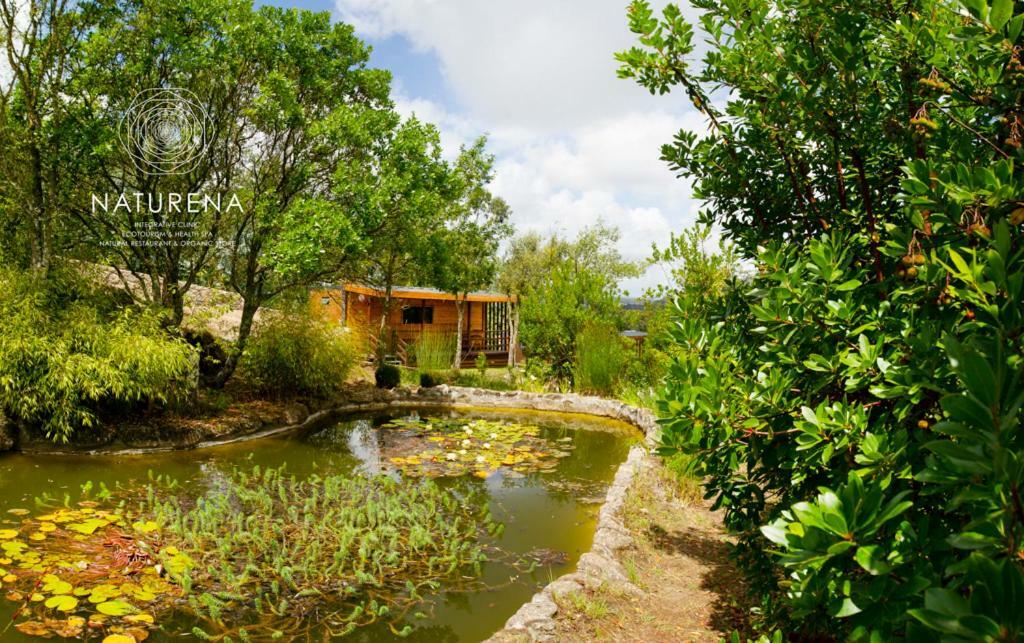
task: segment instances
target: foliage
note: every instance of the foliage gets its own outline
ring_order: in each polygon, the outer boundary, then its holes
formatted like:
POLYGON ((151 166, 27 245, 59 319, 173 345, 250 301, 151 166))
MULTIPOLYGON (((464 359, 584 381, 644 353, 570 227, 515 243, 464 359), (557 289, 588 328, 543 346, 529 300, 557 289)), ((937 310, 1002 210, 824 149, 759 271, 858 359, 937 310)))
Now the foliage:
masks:
POLYGON ((451 367, 455 352, 455 344, 456 338, 454 333, 443 331, 425 330, 419 334, 414 344, 413 352, 416 366, 420 371, 444 371, 451 367))
POLYGON ((622 377, 625 366, 630 356, 617 330, 609 324, 588 323, 577 336, 573 369, 573 377, 576 390, 583 392, 610 395, 614 392, 622 377))
POLYGON ((382 364, 375 369, 375 383, 378 388, 392 389, 400 385, 402 375, 399 367, 391 364, 382 364))
POLYGON ((12 569, 0 569, 6 598, 21 605, 12 619, 15 629, 26 636, 82 638, 106 632, 130 636, 132 641, 145 639, 159 618, 164 617, 184 593, 180 587, 160 574, 159 561, 166 560, 171 567, 184 559, 172 549, 156 553, 155 523, 131 520, 122 509, 109 505, 102 508, 96 501, 84 500, 74 507, 47 506, 37 515, 29 516, 29 510, 14 508, 7 513, 21 517, 16 528, 0 530, 0 546, 12 569), (77 565, 67 560, 73 555, 75 560, 88 560, 88 566, 77 565))
POLYGON ((680 86, 711 123, 707 136, 682 131, 662 152, 673 169, 693 180, 704 224, 718 223, 743 259, 758 262, 750 282, 734 282, 700 320, 684 303, 675 305, 674 360, 661 410, 665 452, 686 451, 738 540, 738 552, 769 625, 803 636, 865 640, 1016 640, 1024 630, 1021 615, 1024 454, 1020 428, 1023 387, 1024 207, 1021 34, 1024 17, 1010 0, 924 0, 887 6, 861 1, 838 6, 763 0, 737 5, 698 0, 701 24, 713 47, 697 70, 689 67, 693 30, 673 4, 658 19, 644 1, 630 5, 630 23, 641 45, 620 55, 624 74, 659 94, 680 86))
MULTIPOLYGON (((620 310, 618 283, 620 279, 638 274, 638 267, 623 260, 615 248, 619 234, 617 230, 600 225, 583 230, 573 242, 553 237, 536 249, 537 256, 521 256, 518 262, 544 266, 544 278, 536 280, 524 293, 521 308, 521 333, 523 341, 531 356, 547 361, 558 378, 571 378, 577 336, 588 322, 616 323, 620 310)), ((513 264, 507 264, 507 270, 514 270, 513 264)))
POLYGON ((420 372, 419 377, 419 385, 424 388, 432 388, 441 383, 438 377, 430 372, 420 372))
POLYGON ((277 395, 298 395, 327 396, 343 385, 359 357, 360 347, 351 334, 337 325, 301 314, 276 314, 258 326, 253 341, 249 343, 242 361, 244 378, 256 391, 277 395))
POLYGON ((25 508, 7 511, 20 520, 17 528, 0 530, 0 550, 13 569, 0 571, 7 598, 22 605, 14 614, 15 628, 26 636, 88 638, 99 633, 120 634, 141 642, 153 629, 173 626, 185 612, 199 639, 292 640, 309 636, 315 627, 319 636, 339 635, 382 620, 397 634, 408 634, 412 626, 400 627, 407 611, 422 600, 420 591, 436 589, 442 580, 455 590, 471 587, 486 558, 479 537, 500 532, 477 488, 443 489, 429 481, 399 482, 390 477, 311 476, 302 480, 286 475, 282 469, 217 471, 217 487, 196 497, 171 479, 152 475, 149 485, 97 490, 96 500, 87 499, 93 486, 86 483, 78 505, 59 506, 51 497, 37 500, 44 512, 31 516, 25 508), (317 619, 302 619, 315 608, 317 619))
POLYGON ((470 474, 485 479, 501 470, 504 477, 513 478, 530 471, 543 471, 555 468, 560 458, 569 456, 572 448, 571 437, 561 438, 557 445, 540 435, 540 427, 509 422, 478 419, 469 421, 427 418, 411 420, 400 418, 382 426, 394 435, 385 436, 382 450, 390 464, 407 476, 454 477, 470 474))
POLYGON ((142 405, 165 404, 188 392, 194 384, 196 366, 193 350, 182 340, 169 336, 162 328, 159 314, 127 308, 118 310, 113 299, 91 291, 69 276, 56 273, 47 281, 9 270, 0 272, 0 317, 5 321, 0 328, 0 411, 53 441, 68 442, 77 431, 96 427, 101 411, 142 405))
POLYGON ((293 620, 316 605, 323 612, 316 624, 337 636, 378 620, 400 621, 409 607, 421 600, 419 592, 444 580, 466 583, 487 559, 476 538, 497 528, 486 506, 472 489, 444 490, 430 482, 402 483, 388 477, 313 476, 303 479, 287 476, 282 469, 255 469, 249 471, 234 470, 222 478, 223 487, 187 503, 165 480, 154 483, 137 510, 162 526, 164 542, 188 555, 191 562, 171 575, 189 594, 189 606, 202 617, 207 634, 224 635, 242 624, 256 638, 287 629, 288 639, 300 637, 293 620), (237 593, 240 586, 247 586, 244 596, 237 593))

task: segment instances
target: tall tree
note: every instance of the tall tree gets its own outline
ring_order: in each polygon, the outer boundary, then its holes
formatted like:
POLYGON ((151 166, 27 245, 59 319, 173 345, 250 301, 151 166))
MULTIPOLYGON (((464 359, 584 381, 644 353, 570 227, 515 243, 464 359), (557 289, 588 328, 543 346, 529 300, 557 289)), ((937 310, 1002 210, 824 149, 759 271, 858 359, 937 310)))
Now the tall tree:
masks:
POLYGON ((509 342, 508 367, 516 367, 519 339, 520 313, 523 298, 530 288, 541 281, 546 275, 546 263, 542 253, 543 239, 538 233, 529 232, 512 239, 505 251, 496 278, 497 288, 509 297, 510 338, 509 342))
POLYGON ((485 287, 493 282, 498 268, 497 254, 499 243, 512 232, 508 222, 510 212, 506 203, 489 192, 487 188, 493 177, 493 156, 485 153, 485 139, 480 138, 471 147, 463 149, 453 168, 453 199, 446 224, 430 236, 428 267, 431 283, 440 289, 455 294, 457 314, 455 352, 453 369, 460 369, 462 360, 463 326, 465 305, 469 292, 485 287))
POLYGON ((68 194, 74 191, 74 183, 69 176, 82 156, 82 139, 69 122, 69 106, 65 96, 88 22, 69 0, 0 0, 0 51, 9 79, 0 78, 0 140, 3 144, 3 153, 0 157, 0 215, 10 233, 23 233, 28 242, 27 264, 36 272, 46 275, 52 256, 52 237, 55 220, 69 203, 68 194))
POLYGON ((425 268, 431 235, 442 227, 452 212, 452 204, 458 197, 458 186, 450 166, 442 157, 439 133, 435 127, 411 117, 374 142, 367 152, 367 163, 340 167, 339 173, 348 186, 346 203, 364 216, 366 239, 362 260, 349 275, 366 283, 383 293, 383 305, 378 327, 378 352, 383 354, 387 348, 386 325, 393 303, 392 294, 395 284, 425 281, 430 272, 425 268))

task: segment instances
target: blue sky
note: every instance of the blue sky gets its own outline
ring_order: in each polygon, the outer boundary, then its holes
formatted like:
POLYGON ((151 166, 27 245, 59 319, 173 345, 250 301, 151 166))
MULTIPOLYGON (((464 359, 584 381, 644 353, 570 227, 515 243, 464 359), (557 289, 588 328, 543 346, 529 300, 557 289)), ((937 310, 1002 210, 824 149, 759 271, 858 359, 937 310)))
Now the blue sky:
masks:
MULTIPOLYGON (((639 260, 647 257, 652 242, 664 243, 670 233, 692 224, 698 207, 690 197, 690 187, 658 160, 659 150, 681 127, 704 132, 706 124, 680 96, 653 97, 629 81, 616 79, 613 53, 634 44, 626 25, 624 0, 272 0, 270 4, 331 11, 335 19, 353 23, 358 34, 375 48, 371 62, 394 73, 393 95, 400 111, 439 125, 448 154, 457 154, 458 146, 486 133, 496 160, 496 177, 491 189, 510 203, 516 229, 570 235, 600 220, 621 230, 620 249, 627 258, 639 260)), ((664 271, 653 267, 644 277, 625 284, 632 295, 664 278, 664 271)))

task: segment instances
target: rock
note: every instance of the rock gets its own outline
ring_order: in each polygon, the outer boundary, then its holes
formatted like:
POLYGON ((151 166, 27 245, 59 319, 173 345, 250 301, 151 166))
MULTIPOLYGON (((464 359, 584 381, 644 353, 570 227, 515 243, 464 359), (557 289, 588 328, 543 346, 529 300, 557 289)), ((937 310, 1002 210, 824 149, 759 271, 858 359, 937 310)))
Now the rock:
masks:
POLYGON ((309 409, 304 405, 300 403, 288 404, 283 413, 284 422, 289 425, 295 425, 304 422, 309 415, 309 409))
POLYGON ((581 583, 582 577, 577 574, 571 574, 562 577, 546 586, 544 591, 549 594, 552 598, 557 598, 570 593, 581 591, 583 587, 581 583))

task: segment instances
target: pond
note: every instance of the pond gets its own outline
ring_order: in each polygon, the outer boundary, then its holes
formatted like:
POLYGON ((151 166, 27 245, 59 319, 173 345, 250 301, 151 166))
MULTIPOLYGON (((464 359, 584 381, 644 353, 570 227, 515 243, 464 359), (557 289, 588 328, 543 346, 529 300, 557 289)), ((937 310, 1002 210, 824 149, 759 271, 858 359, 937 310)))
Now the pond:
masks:
MULTIPOLYGON (((235 628, 264 618, 231 624, 231 611, 220 633, 190 610, 183 595, 153 623, 94 615, 97 600, 110 607, 121 600, 69 587, 80 582, 52 566, 75 563, 82 568, 66 572, 85 574, 87 556, 81 553, 28 558, 22 569, 36 563, 37 576, 29 569, 15 570, 25 553, 46 546, 85 547, 102 534, 106 540, 95 548, 104 557, 125 542, 138 538, 132 574, 144 568, 154 586, 133 584, 124 601, 157 614, 158 610, 143 603, 162 591, 157 574, 175 580, 167 557, 172 541, 187 550, 190 531, 180 527, 200 496, 210 505, 231 487, 232 476, 241 475, 247 485, 280 490, 281 498, 252 497, 249 501, 276 508, 275 527, 258 514, 234 517, 264 532, 308 520, 289 505, 304 504, 286 493, 269 473, 284 467, 282 479, 297 479, 290 488, 303 497, 325 493, 322 503, 305 502, 305 507, 328 506, 327 493, 345 493, 345 480, 395 480, 390 492, 423 486, 456 499, 438 509, 439 521, 457 525, 468 542, 458 555, 470 562, 481 552, 479 564, 461 564, 455 572, 433 571, 435 583, 419 582, 426 572, 404 567, 418 584, 412 595, 391 602, 386 592, 375 590, 372 604, 361 589, 348 589, 346 611, 352 604, 371 605, 382 617, 360 618, 347 640, 480 641, 496 631, 539 587, 574 569, 579 556, 590 547, 601 502, 617 468, 638 436, 627 424, 585 416, 519 411, 429 409, 395 411, 349 416, 301 432, 197 450, 135 455, 7 455, 0 457, 0 536, 0 541, 4 599, 0 599, 0 638, 5 641, 39 640, 12 627, 11 620, 49 623, 58 635, 69 619, 77 619, 69 633, 99 641, 114 632, 157 641, 181 638, 199 624, 208 633, 240 639, 235 628), (149 495, 147 507, 158 520, 132 514, 137 499, 130 494, 149 495), (177 525, 180 531, 160 533, 160 522, 177 525), (115 490, 112 498, 96 497, 97 488, 115 490), (486 528, 466 524, 486 514, 486 528), (81 501, 84 484, 94 500, 81 501), (47 494, 54 499, 38 506, 36 499, 47 494), (163 504, 163 494, 184 500, 163 504), (159 474, 159 484, 154 500, 153 479, 159 474), (100 620, 80 626, 90 615, 100 620), (474 504, 460 510, 459 501, 474 504)), ((330 599, 301 603, 295 597, 321 591, 325 585, 299 593, 280 591, 274 580, 274 596, 287 595, 293 602, 261 609, 273 612, 269 630, 284 640, 323 640, 339 630, 322 626, 328 619, 330 599)), ((331 520, 382 521, 374 504, 372 516, 342 518, 331 512, 331 520)), ((230 501, 241 513, 260 514, 233 494, 230 501)), ((365 546, 374 571, 384 574, 382 563, 365 546)), ((185 582, 201 584, 203 569, 196 569, 185 582)), ((402 541, 411 553, 429 549, 429 541, 416 546, 402 541)), ((192 526, 213 524, 208 514, 192 526)), ((246 571, 238 582, 255 583, 246 571)), ((424 492, 423 501, 433 503, 436 497, 424 492)), ((263 635, 251 633, 252 640, 266 640, 263 635)))

